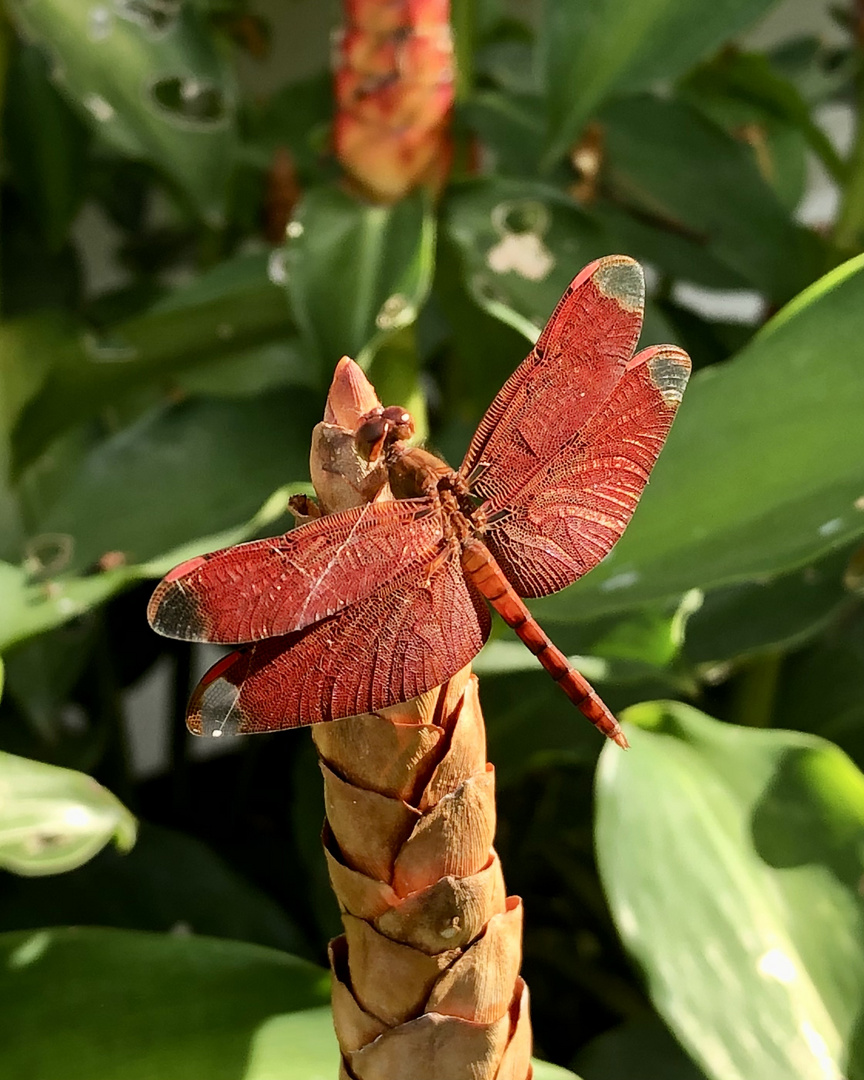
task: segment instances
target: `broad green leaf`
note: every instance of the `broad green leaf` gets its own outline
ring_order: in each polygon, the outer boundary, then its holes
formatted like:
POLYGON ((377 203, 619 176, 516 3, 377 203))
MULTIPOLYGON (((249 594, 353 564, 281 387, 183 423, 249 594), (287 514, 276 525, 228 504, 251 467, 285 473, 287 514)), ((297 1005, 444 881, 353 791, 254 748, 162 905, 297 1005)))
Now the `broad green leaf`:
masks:
POLYGON ((790 125, 800 131, 831 176, 839 183, 843 180, 844 164, 823 130, 813 120, 808 106, 794 84, 779 73, 765 54, 728 51, 689 75, 678 88, 684 96, 713 115, 725 126, 731 123, 777 122, 790 125))
POLYGON ((52 314, 43 314, 0 323, 0 437, 7 438, 11 433, 23 409, 39 392, 47 375, 53 355, 66 347, 71 331, 71 322, 64 317, 52 314))
POLYGON ((766 293, 774 303, 784 303, 814 279, 823 263, 817 238, 796 224, 762 175, 751 150, 683 101, 638 95, 609 104, 600 117, 604 132, 605 160, 604 185, 610 196, 639 214, 679 232, 706 249, 712 261, 724 263, 752 287, 766 293))
POLYGON ((797 647, 818 633, 851 598, 843 583, 843 573, 849 558, 848 549, 830 553, 816 563, 769 580, 760 580, 716 589, 705 594, 703 602, 688 622, 684 650, 688 659, 696 663, 721 661, 771 649, 797 647))
POLYGON ((434 265, 435 225, 426 199, 419 194, 388 207, 363 203, 337 188, 315 187, 305 195, 295 211, 284 253, 285 280, 295 315, 309 354, 325 370, 331 370, 342 355, 349 355, 366 365, 389 334, 412 324, 429 291, 434 265))
POLYGON ((625 252, 638 260, 649 264, 665 276, 717 289, 738 289, 748 287, 748 279, 726 264, 714 253, 707 249, 701 237, 687 234, 671 223, 660 220, 652 221, 649 215, 629 211, 608 200, 600 199, 590 210, 592 216, 608 237, 607 252, 625 252))
POLYGON ((567 286, 581 267, 605 252, 602 233, 594 222, 571 199, 547 185, 523 180, 491 179, 462 184, 449 197, 444 208, 444 228, 461 255, 463 278, 475 302, 485 311, 514 328, 533 342, 567 286))
POLYGON ((527 179, 536 177, 538 160, 542 151, 544 135, 543 101, 533 94, 518 94, 487 90, 474 95, 463 107, 464 119, 482 143, 485 155, 489 156, 494 173, 499 176, 521 176, 527 179))
POLYGON ((732 361, 694 374, 665 448, 631 525, 608 558, 569 591, 535 603, 535 613, 550 621, 586 618, 639 605, 695 587, 707 589, 783 574, 847 545, 864 531, 864 369, 857 359, 864 328, 864 257, 857 257, 823 278, 773 318, 732 361))
MULTIPOLYGON (((300 360, 291 346, 296 337, 280 281, 278 261, 260 253, 229 259, 156 304, 145 313, 98 332, 81 332, 67 326, 64 334, 47 318, 10 324, 5 330, 15 355, 35 352, 42 366, 51 368, 43 387, 23 416, 16 433, 15 446, 19 466, 29 463, 60 432, 97 414, 107 405, 122 399, 138 388, 171 381, 193 366, 201 368, 198 377, 206 384, 208 362, 256 365, 257 349, 277 350, 268 357, 273 385, 273 366, 283 366, 285 380, 308 385, 316 381, 317 369, 300 360), (31 347, 31 336, 40 334, 46 337, 38 350, 31 347)), ((216 368, 217 389, 226 378, 225 368, 216 368)), ((242 372, 235 372, 235 381, 242 381, 242 372)))
POLYGON ((270 96, 259 110, 253 103, 245 103, 250 112, 248 120, 248 141, 243 148, 244 156, 260 168, 268 169, 276 152, 287 147, 299 171, 316 176, 321 170, 321 147, 326 137, 326 131, 333 115, 332 80, 329 72, 322 72, 309 78, 283 86, 270 96))
POLYGON ((746 729, 716 722, 684 704, 656 702, 633 707, 624 716, 632 749, 626 756, 615 747, 604 748, 598 773, 596 837, 601 878, 625 945, 642 968, 656 1008, 705 1073, 716 1080, 823 1080, 827 1076, 861 1077, 864 1064, 856 1027, 864 1000, 864 906, 859 887, 864 864, 864 777, 838 748, 814 737, 789 732, 746 729))
POLYGON ((639 3, 623 4, 614 0, 593 0, 579 4, 568 0, 545 0, 541 42, 549 122, 547 162, 560 158, 601 103, 613 93, 643 87, 655 81, 679 77, 698 60, 753 23, 772 4, 772 0, 727 0, 723 4, 705 0, 643 0, 639 3))
POLYGON ((53 874, 71 870, 83 864, 113 839, 120 851, 128 850, 135 843, 136 823, 131 814, 111 793, 85 774, 0 752, 0 868, 30 876, 53 874))
MULTIPOLYGON (((0 1070, 4 1075, 52 1080, 180 1080, 201 1077, 210 1080, 288 1080, 330 1080, 336 1073, 338 1057, 324 1076, 310 1067, 306 1072, 293 1070, 290 1046, 279 1045, 289 1056, 273 1059, 271 1032, 287 1015, 324 1005, 328 994, 328 976, 321 969, 287 954, 257 946, 186 935, 162 935, 107 929, 52 929, 0 935, 0 997, 5 1002, 0 1021, 0 1070)), ((312 1040, 297 1049, 297 1063, 306 1069, 316 1042, 312 1040)), ((324 1025, 320 1020, 314 1030, 323 1036, 324 1025)))
POLYGON ((10 6, 22 29, 48 53, 57 87, 71 99, 94 129, 123 154, 152 162, 179 186, 199 213, 215 226, 221 222, 234 145, 235 92, 230 71, 195 4, 179 2, 157 3, 152 0, 119 0, 112 4, 83 4, 73 0, 13 0, 10 6))
POLYGON ((317 397, 308 393, 282 390, 261 398, 227 403, 221 400, 194 399, 148 413, 139 422, 95 446, 65 489, 34 518, 34 533, 71 536, 74 547, 67 567, 81 571, 93 566, 107 551, 123 551, 128 563, 142 563, 198 537, 227 530, 250 518, 266 497, 284 483, 304 481, 308 473, 308 444, 313 418, 319 411, 317 397))
POLYGON ((246 941, 299 954, 309 952, 299 931, 275 902, 225 864, 214 851, 191 836, 142 822, 135 846, 127 855, 108 847, 83 866, 55 879, 48 889, 42 881, 9 877, 0 893, 0 930, 38 928, 54 925, 95 925, 125 929, 167 932, 178 925, 197 935, 246 941))
POLYGON ((73 218, 84 196, 86 180, 88 131, 50 83, 45 60, 34 46, 23 45, 13 50, 6 89, 4 147, 13 180, 52 249, 57 250, 62 246, 73 218))
POLYGON ((62 576, 42 581, 34 580, 25 568, 0 561, 0 651, 67 622, 101 604, 137 581, 161 577, 174 566, 196 555, 241 542, 261 531, 276 532, 285 525, 285 510, 290 495, 302 485, 279 488, 269 497, 257 513, 244 523, 227 528, 220 532, 200 535, 142 564, 133 564, 98 572, 62 576))
MULTIPOLYGON (((533 343, 575 274, 591 260, 609 252, 610 239, 599 221, 584 211, 570 198, 550 186, 532 181, 499 178, 464 184, 448 199, 444 213, 446 234, 461 256, 461 272, 465 285, 477 305, 488 314, 516 330, 533 343)), ((645 342, 674 341, 674 330, 651 300, 646 305, 643 333, 645 342)), ((496 391, 513 369, 502 372, 496 391)))

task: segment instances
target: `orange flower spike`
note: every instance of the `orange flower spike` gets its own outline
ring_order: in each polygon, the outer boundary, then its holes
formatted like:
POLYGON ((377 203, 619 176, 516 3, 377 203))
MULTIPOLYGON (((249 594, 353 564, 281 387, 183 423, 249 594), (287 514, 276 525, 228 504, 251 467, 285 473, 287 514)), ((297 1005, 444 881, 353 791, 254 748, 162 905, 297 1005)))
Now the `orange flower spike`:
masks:
POLYGON ((452 36, 449 30, 449 0, 345 0, 346 26, 336 46, 334 149, 345 170, 364 193, 382 202, 394 202, 422 183, 438 187, 444 180, 451 156, 449 119, 454 97, 452 36))

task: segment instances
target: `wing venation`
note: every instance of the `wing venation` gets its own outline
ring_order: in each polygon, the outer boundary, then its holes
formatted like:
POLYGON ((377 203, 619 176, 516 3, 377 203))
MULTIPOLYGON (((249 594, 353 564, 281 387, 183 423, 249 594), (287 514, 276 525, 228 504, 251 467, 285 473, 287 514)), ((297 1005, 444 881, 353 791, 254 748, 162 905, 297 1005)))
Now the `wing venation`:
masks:
POLYGON ((173 570, 155 590, 147 611, 152 626, 161 633, 179 639, 233 644, 252 642, 297 631, 367 596, 414 566, 425 566, 442 551, 443 537, 441 514, 427 498, 370 504, 319 518, 280 537, 243 544, 194 559, 173 570))

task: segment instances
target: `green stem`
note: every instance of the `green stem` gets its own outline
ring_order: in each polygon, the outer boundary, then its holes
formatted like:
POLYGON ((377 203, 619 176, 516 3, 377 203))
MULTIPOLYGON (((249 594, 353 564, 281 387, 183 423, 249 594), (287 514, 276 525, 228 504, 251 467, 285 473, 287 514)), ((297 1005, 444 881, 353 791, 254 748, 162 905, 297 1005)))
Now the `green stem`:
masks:
POLYGON ((859 66, 855 99, 856 119, 856 134, 851 153, 848 160, 846 182, 833 237, 834 244, 839 254, 845 258, 861 250, 864 237, 864 0, 858 0, 855 10, 859 66))
POLYGON ((840 253, 845 256, 851 256, 861 249, 864 232, 864 73, 858 78, 857 109, 857 128, 855 140, 848 163, 848 173, 840 209, 834 232, 834 243, 840 253))
POLYGON ((0 0, 0 121, 2 121, 5 105, 5 96, 7 77, 12 41, 12 31, 3 1, 0 0))
POLYGON ((765 728, 772 725, 775 700, 780 677, 783 659, 781 653, 767 653, 749 661, 743 669, 737 679, 732 705, 732 721, 741 726, 765 728))
POLYGON ((457 102, 465 101, 470 95, 474 80, 474 58, 476 31, 476 0, 451 0, 451 22, 454 38, 455 60, 455 93, 457 102))

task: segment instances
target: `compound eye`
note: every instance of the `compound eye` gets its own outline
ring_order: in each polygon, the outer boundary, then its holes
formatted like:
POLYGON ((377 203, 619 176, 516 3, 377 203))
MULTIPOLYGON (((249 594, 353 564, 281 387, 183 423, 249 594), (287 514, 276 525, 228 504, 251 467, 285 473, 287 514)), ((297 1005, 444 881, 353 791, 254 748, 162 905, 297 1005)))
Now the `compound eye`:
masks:
POLYGON ((390 426, 380 414, 368 418, 362 421, 355 432, 355 443, 362 456, 371 461, 376 459, 379 455, 390 426))
POLYGON ((401 407, 397 406, 392 406, 383 410, 383 418, 389 423, 395 439, 402 440, 410 439, 414 433, 414 426, 413 419, 408 411, 401 407))

